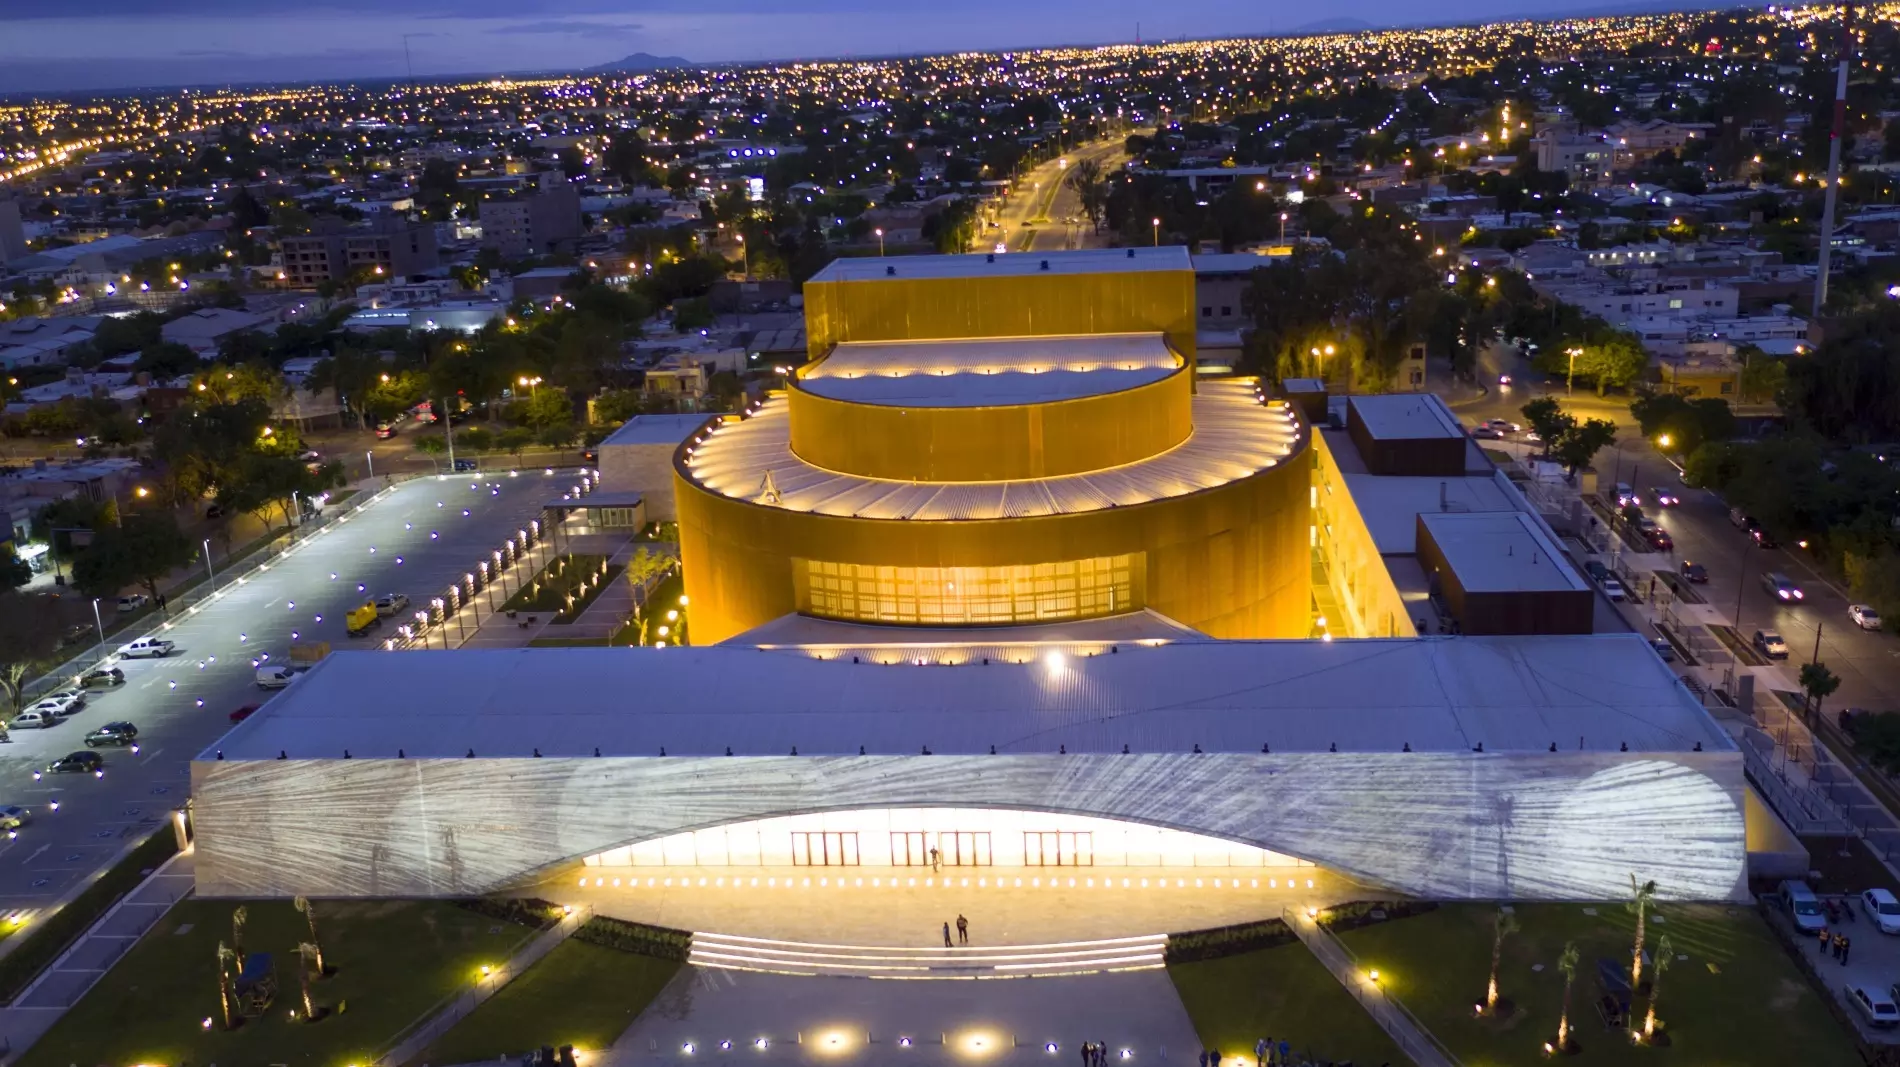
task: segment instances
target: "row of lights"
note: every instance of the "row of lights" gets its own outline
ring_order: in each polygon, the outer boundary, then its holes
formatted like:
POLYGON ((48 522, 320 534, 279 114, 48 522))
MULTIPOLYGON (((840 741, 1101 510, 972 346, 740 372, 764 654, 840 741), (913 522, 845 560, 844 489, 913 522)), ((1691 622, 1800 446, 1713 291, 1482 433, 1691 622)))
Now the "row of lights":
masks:
MULTIPOLYGON (((821 1037, 820 1042, 826 1052, 837 1052, 849 1044, 842 1034, 834 1031, 821 1037)), ((962 1042, 973 1052, 982 1052, 988 1048, 991 1038, 987 1035, 977 1034, 968 1036, 962 1042)), ((753 1040, 752 1047, 758 1051, 767 1051, 770 1047, 770 1039, 761 1035, 753 1040)), ((681 1043, 680 1053, 691 1056, 698 1051, 698 1044, 689 1040, 681 1043)), ((896 1042, 898 1047, 908 1049, 914 1046, 915 1040, 907 1035, 900 1035, 896 1042)), ((1043 1044, 1044 1052, 1053 1056, 1062 1050, 1060 1044, 1054 1041, 1043 1044)), ((1124 1047, 1118 1050, 1117 1058, 1123 1060, 1133 1059, 1133 1048, 1124 1047)), ((719 1051, 729 1051, 734 1047, 731 1039, 723 1039, 716 1044, 719 1051)))
MULTIPOLYGON (((1170 879, 1131 878, 1123 877, 1118 888, 1170 888, 1170 879)), ((1079 887, 1074 876, 1063 880, 1051 877, 1046 888, 1096 888, 1096 879, 1088 876, 1079 887)), ((794 888, 794 879, 770 876, 765 879, 764 889, 794 888)), ((592 877, 593 888, 622 888, 623 878, 592 877)), ((726 888, 727 879, 722 876, 709 880, 704 876, 697 878, 697 888, 726 888)), ((760 888, 760 878, 732 877, 730 888, 760 888)), ((1212 888, 1243 889, 1240 878, 1213 878, 1212 888)), ((647 877, 645 888, 674 888, 675 878, 647 877)), ((886 879, 873 876, 870 888, 900 888, 898 877, 886 879)), ((954 886, 952 878, 943 878, 941 888, 971 888, 970 879, 964 876, 954 886)), ((1023 888, 1023 879, 1017 876, 1009 886, 1004 878, 997 877, 993 888, 1023 888)), ((1288 877, 1284 889, 1301 889, 1300 879, 1288 877)), ((1117 888, 1114 878, 1103 877, 1100 889, 1117 888)), ((1175 878, 1171 888, 1188 888, 1188 878, 1175 878)), ((678 888, 694 888, 693 879, 681 876, 678 888)), ((1281 879, 1274 877, 1266 879, 1268 889, 1279 889, 1281 879)), ((978 877, 975 888, 991 888, 988 877, 978 877)), ((639 878, 627 878, 625 888, 641 888, 639 878)), ((935 877, 926 877, 922 888, 938 888, 935 877)), ((1249 878, 1245 888, 1260 889, 1260 878, 1249 878)), ((812 888, 812 878, 799 879, 796 888, 812 888)), ((830 888, 831 878, 825 876, 818 879, 818 888, 830 888)), ((1044 888, 1040 876, 1030 878, 1030 888, 1044 888)), ((901 888, 917 888, 917 878, 910 876, 901 888)), ((1208 888, 1205 878, 1194 878, 1193 888, 1208 888)), ((583 876, 577 881, 580 888, 589 888, 589 877, 583 876)), ((851 888, 864 888, 864 878, 853 879, 851 888)), ((1314 879, 1306 878, 1302 888, 1314 889, 1314 879)), ((838 877, 835 888, 847 888, 846 879, 838 877)))

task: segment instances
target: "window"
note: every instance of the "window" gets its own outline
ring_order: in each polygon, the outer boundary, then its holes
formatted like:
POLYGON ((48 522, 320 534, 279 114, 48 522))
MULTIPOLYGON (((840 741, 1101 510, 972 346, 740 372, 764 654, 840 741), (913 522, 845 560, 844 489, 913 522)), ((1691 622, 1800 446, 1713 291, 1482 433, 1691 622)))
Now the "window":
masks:
POLYGON ((1141 586, 1144 557, 1138 553, 1041 564, 991 567, 895 567, 804 560, 800 575, 799 611, 819 617, 911 625, 953 626, 1007 624, 1097 617, 1137 610, 1142 606, 1141 586))
POLYGON ((1212 317, 1213 309, 1211 306, 1203 306, 1201 309, 1202 318, 1212 317))
POLYGON ((1092 831, 1071 832, 1063 831, 1040 832, 1030 831, 1024 833, 1024 866, 1094 866, 1092 831))
POLYGON ((1720 383, 1720 393, 1725 394, 1731 394, 1734 390, 1734 382, 1726 380, 1720 383))
POLYGON ((1671 298, 1668 304, 1669 308, 1673 310, 1680 309, 1684 306, 1682 298, 1671 298))
POLYGON ((1224 318, 1232 315, 1232 310, 1231 306, 1221 306, 1221 314, 1224 318))
POLYGON ((928 866, 930 862, 926 840, 928 835, 921 831, 891 833, 891 865, 896 866, 928 866))
POLYGON ((859 866, 859 858, 856 832, 804 832, 794 831, 792 852, 794 866, 859 866))
POLYGON ((937 834, 942 863, 947 866, 991 866, 990 834, 986 832, 955 832, 945 831, 937 834))

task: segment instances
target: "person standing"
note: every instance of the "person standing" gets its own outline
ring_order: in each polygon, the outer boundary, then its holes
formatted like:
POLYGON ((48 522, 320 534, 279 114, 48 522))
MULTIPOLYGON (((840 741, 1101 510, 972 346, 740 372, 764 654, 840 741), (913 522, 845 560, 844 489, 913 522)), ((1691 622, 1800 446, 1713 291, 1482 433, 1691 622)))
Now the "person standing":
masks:
POLYGON ((942 929, 943 940, 945 948, 950 948, 954 947, 951 936, 949 922, 944 922, 942 929))
POLYGON ((1208 1067, 1209 1055, 1208 1051, 1204 1048, 1199 1054, 1198 1061, 1200 1067, 1208 1067))
POLYGON ((1290 1043, 1282 1038, 1279 1044, 1279 1063, 1284 1066, 1290 1063, 1290 1043))
POLYGON ((966 917, 961 914, 956 917, 956 925, 959 943, 967 946, 969 942, 968 931, 968 921, 966 917))
POLYGON ((933 846, 929 853, 933 872, 940 873, 941 869, 941 858, 939 850, 933 846))
POLYGON ((1822 927, 1818 932, 1819 947, 1821 952, 1826 955, 1829 951, 1831 942, 1830 933, 1826 927, 1822 927))
POLYGON ((1841 937, 1840 959, 1843 966, 1847 965, 1851 951, 1851 940, 1848 936, 1843 934, 1841 937))
POLYGON ((1256 1056, 1256 1067, 1266 1067, 1266 1061, 1270 1044, 1270 1038, 1262 1038, 1257 1041, 1254 1049, 1256 1056))
POLYGON ((1084 1067, 1093 1067, 1093 1059, 1094 1055, 1092 1046, 1089 1042, 1084 1042, 1081 1047, 1081 1055, 1084 1067))

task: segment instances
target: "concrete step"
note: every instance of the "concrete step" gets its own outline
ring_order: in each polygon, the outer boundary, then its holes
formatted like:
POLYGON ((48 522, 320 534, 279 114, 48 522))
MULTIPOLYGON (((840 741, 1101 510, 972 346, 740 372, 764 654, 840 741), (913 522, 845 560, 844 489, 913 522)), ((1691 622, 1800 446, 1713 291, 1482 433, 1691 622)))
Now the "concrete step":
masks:
POLYGON ((1162 968, 1166 936, 1160 934, 1092 941, 1029 945, 967 946, 953 949, 820 944, 695 932, 688 962, 697 966, 803 975, 851 976, 894 979, 965 979, 1071 975, 1162 968))

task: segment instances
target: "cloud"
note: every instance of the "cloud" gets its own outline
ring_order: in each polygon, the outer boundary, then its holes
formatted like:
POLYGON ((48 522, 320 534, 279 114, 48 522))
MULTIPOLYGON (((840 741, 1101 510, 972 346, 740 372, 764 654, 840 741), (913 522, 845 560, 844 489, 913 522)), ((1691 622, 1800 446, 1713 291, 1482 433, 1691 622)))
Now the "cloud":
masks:
POLYGON ((640 24, 581 20, 546 20, 538 22, 522 23, 490 28, 485 33, 504 36, 537 34, 550 35, 567 35, 597 37, 604 36, 625 36, 641 29, 640 24))

